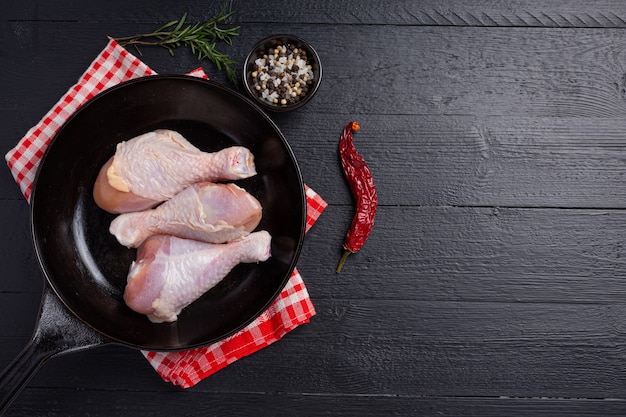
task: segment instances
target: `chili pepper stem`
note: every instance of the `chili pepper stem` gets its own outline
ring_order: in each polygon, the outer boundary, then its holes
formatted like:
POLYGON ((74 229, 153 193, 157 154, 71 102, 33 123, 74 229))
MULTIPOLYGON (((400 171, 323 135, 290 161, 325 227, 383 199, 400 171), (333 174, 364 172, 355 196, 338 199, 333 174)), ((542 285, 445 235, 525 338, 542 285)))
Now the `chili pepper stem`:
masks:
POLYGON ((347 258, 352 252, 350 250, 346 249, 343 254, 340 260, 336 270, 336 273, 340 273, 347 258))

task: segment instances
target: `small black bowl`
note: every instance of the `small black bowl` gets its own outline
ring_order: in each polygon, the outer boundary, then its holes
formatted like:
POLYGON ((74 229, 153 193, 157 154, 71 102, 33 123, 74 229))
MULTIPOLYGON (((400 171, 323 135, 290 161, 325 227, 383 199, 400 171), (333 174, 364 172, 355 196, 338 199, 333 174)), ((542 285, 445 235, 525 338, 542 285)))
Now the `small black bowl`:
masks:
MULTIPOLYGON (((301 107, 310 101, 316 92, 320 84, 322 77, 322 67, 319 56, 313 47, 306 41, 294 35, 278 34, 268 37, 258 42, 252 49, 245 60, 242 77, 245 90, 248 95, 253 101, 264 109, 276 112, 287 112, 301 107), (257 71, 257 66, 255 61, 260 58, 270 50, 283 45, 287 47, 291 45, 299 50, 306 52, 306 61, 312 73, 312 80, 306 83, 306 90, 294 98, 287 96, 279 95, 277 104, 267 99, 263 98, 256 88, 257 81, 253 77, 253 72, 257 71), (290 100, 285 104, 281 104, 280 99, 290 100)), ((292 70, 285 70, 289 73, 292 70)))

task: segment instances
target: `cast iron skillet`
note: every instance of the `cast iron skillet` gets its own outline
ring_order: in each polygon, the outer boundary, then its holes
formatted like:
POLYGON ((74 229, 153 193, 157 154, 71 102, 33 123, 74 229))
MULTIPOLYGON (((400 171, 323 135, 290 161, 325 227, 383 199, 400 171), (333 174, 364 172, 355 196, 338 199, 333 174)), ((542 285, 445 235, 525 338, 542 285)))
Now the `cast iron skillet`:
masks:
POLYGON ((46 279, 40 315, 31 341, 0 377, 0 412, 5 409, 38 368, 51 356, 110 343, 117 343, 139 349, 164 351, 189 349, 213 343, 237 332, 259 316, 283 289, 296 263, 304 235, 306 207, 302 178, 293 153, 277 126, 256 106, 240 95, 216 83, 188 76, 149 76, 120 84, 101 93, 78 110, 59 131, 48 148, 39 167, 31 199, 32 236, 38 258, 46 279), (178 131, 201 150, 211 152, 236 144, 248 147, 254 153, 258 175, 237 183, 256 196, 263 206, 263 216, 258 229, 269 231, 272 236, 272 257, 264 263, 239 265, 218 285, 183 311, 176 322, 168 324, 153 324, 144 316, 129 310, 122 298, 128 269, 136 251, 122 247, 107 230, 114 216, 98 208, 92 198, 93 185, 100 168, 114 152, 117 143, 158 128, 168 128, 178 131))

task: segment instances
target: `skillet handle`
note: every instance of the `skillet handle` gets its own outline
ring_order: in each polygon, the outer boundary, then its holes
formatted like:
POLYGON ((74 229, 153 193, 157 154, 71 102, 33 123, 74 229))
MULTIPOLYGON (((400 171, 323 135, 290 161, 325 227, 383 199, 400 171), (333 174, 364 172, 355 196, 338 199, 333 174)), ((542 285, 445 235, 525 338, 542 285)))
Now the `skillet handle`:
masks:
POLYGON ((35 330, 29 342, 15 359, 0 375, 0 415, 3 414, 37 371, 48 359, 61 354, 75 352, 105 344, 110 341, 83 323, 70 312, 69 312, 46 282, 44 287, 42 300, 35 330))

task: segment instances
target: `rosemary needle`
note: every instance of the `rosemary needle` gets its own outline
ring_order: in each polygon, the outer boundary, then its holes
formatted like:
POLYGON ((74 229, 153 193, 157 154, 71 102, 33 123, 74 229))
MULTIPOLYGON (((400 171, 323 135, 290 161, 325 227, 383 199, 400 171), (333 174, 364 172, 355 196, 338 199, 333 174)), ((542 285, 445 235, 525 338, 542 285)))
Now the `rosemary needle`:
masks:
POLYGON ((223 42, 230 46, 232 45, 232 37, 239 35, 239 26, 228 28, 218 26, 234 14, 233 10, 228 13, 225 5, 215 17, 203 23, 186 24, 187 12, 178 20, 171 21, 153 32, 126 37, 116 38, 111 38, 118 42, 121 46, 134 45, 140 54, 139 45, 160 46, 166 48, 173 57, 174 49, 182 45, 187 45, 199 60, 208 59, 213 62, 220 71, 224 70, 229 80, 237 85, 236 73, 234 66, 238 63, 217 49, 217 42, 223 42))

